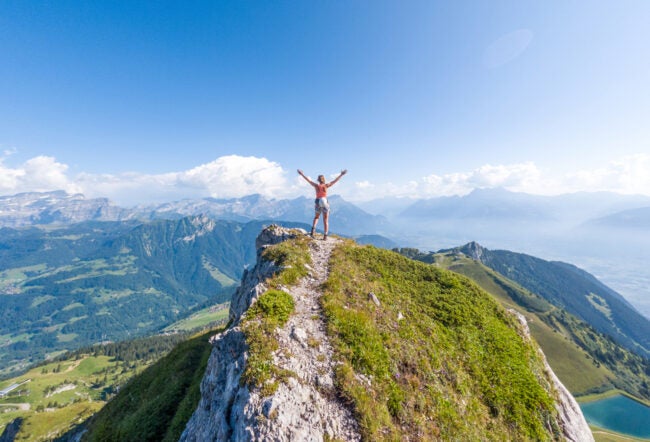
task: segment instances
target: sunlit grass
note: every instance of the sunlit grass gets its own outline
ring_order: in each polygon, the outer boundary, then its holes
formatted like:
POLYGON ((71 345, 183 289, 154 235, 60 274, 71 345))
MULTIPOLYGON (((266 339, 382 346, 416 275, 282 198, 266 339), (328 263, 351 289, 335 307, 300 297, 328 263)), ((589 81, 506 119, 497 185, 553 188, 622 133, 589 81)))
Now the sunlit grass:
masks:
POLYGON ((395 253, 348 243, 336 249, 330 262, 330 275, 322 301, 327 316, 329 332, 340 363, 336 377, 342 392, 354 405, 364 440, 504 440, 522 439, 545 440, 553 436, 545 427, 555 419, 554 401, 535 348, 524 341, 517 332, 518 325, 490 296, 464 277, 435 267, 410 260, 395 253), (381 306, 376 306, 369 298, 370 291, 379 298, 381 306))

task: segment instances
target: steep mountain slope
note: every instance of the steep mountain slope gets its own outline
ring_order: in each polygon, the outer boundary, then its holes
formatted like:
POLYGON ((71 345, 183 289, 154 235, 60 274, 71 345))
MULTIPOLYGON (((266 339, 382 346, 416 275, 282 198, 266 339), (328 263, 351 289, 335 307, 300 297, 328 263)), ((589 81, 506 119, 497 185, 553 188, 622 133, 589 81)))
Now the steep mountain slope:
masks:
POLYGON ((475 243, 470 243, 457 250, 477 260, 534 293, 538 294, 553 304, 562 308, 591 325, 598 331, 610 336, 621 345, 645 357, 650 357, 650 321, 638 312, 618 294, 581 269, 566 263, 546 261, 529 255, 501 250, 488 250, 475 243))
POLYGON ((267 229, 258 243, 261 247, 257 266, 247 273, 231 304, 232 323, 226 331, 213 339, 214 348, 201 388, 201 401, 180 440, 359 440, 492 440, 517 439, 556 440, 593 440, 577 406, 568 396, 558 400, 556 382, 516 317, 502 309, 492 298, 464 277, 401 257, 395 253, 348 243, 309 241, 303 234, 279 229, 267 229), (323 263, 334 244, 328 272, 323 263), (349 410, 357 424, 347 423, 349 410), (321 278, 326 280, 321 295, 321 278))
POLYGON ((45 354, 106 340, 116 340, 152 331, 175 320, 189 310, 207 303, 220 303, 228 300, 245 267, 255 259, 254 239, 264 222, 239 223, 226 221, 215 221, 205 217, 192 217, 173 221, 163 220, 146 223, 87 223, 55 229, 1 229, 0 235, 0 369, 18 368, 29 361, 39 361, 45 354))
POLYGON ((615 343, 608 337, 594 330, 590 325, 552 304, 546 300, 468 256, 455 250, 436 254, 421 253, 414 249, 399 249, 406 256, 436 265, 468 276, 508 308, 514 308, 524 313, 529 320, 531 332, 544 351, 554 371, 566 386, 575 394, 584 394, 603 391, 615 388, 623 390, 639 398, 650 399, 650 361, 635 354, 615 343))
POLYGON ((110 402, 86 424, 70 433, 70 437, 83 432, 83 440, 92 441, 177 441, 183 430, 199 399, 199 385, 203 375, 211 349, 208 339, 213 332, 202 334, 180 344, 166 356, 135 378, 124 387, 114 400, 110 402))

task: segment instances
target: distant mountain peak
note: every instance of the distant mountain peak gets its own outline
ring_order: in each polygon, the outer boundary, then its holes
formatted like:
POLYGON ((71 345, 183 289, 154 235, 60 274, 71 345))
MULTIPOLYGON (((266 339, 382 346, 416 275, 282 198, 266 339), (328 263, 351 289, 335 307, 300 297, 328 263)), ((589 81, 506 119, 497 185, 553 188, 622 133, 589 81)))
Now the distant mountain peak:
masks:
POLYGON ((472 241, 459 248, 459 251, 471 258, 477 261, 480 261, 486 250, 486 249, 476 242, 472 241))

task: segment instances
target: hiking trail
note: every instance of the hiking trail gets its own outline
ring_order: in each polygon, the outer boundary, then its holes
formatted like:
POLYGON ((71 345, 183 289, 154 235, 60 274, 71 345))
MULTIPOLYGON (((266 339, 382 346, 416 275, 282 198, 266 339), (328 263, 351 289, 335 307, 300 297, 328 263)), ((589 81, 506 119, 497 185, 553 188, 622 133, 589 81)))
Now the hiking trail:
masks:
MULTIPOLYGON (((293 296, 295 303, 295 311, 282 329, 278 330, 278 340, 281 348, 274 356, 274 362, 281 368, 297 373, 298 379, 290 378, 288 393, 295 394, 295 387, 299 384, 317 390, 321 400, 312 402, 306 398, 306 408, 302 411, 316 419, 322 419, 326 431, 332 438, 349 441, 360 440, 357 423, 351 411, 337 396, 334 378, 334 370, 333 351, 326 333, 326 325, 319 300, 322 294, 322 285, 328 278, 329 259, 333 249, 340 240, 330 237, 326 242, 316 238, 308 243, 313 264, 308 267, 309 274, 287 290, 293 296)), ((291 397, 283 395, 281 400, 292 400, 291 397)))

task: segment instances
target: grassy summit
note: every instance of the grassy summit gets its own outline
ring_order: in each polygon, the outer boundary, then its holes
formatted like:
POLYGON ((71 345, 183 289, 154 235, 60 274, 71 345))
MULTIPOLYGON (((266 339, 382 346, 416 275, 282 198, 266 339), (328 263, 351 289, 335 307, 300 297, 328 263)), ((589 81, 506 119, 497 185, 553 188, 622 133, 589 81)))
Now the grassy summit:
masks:
POLYGON ((546 440, 559 438, 553 395, 535 347, 519 336, 517 322, 489 295, 468 279, 460 275, 410 260, 396 253, 348 243, 334 251, 330 263, 330 274, 322 300, 333 344, 342 363, 337 374, 342 394, 353 403, 365 440, 546 440), (369 297, 371 291, 382 303, 378 307, 369 297))

